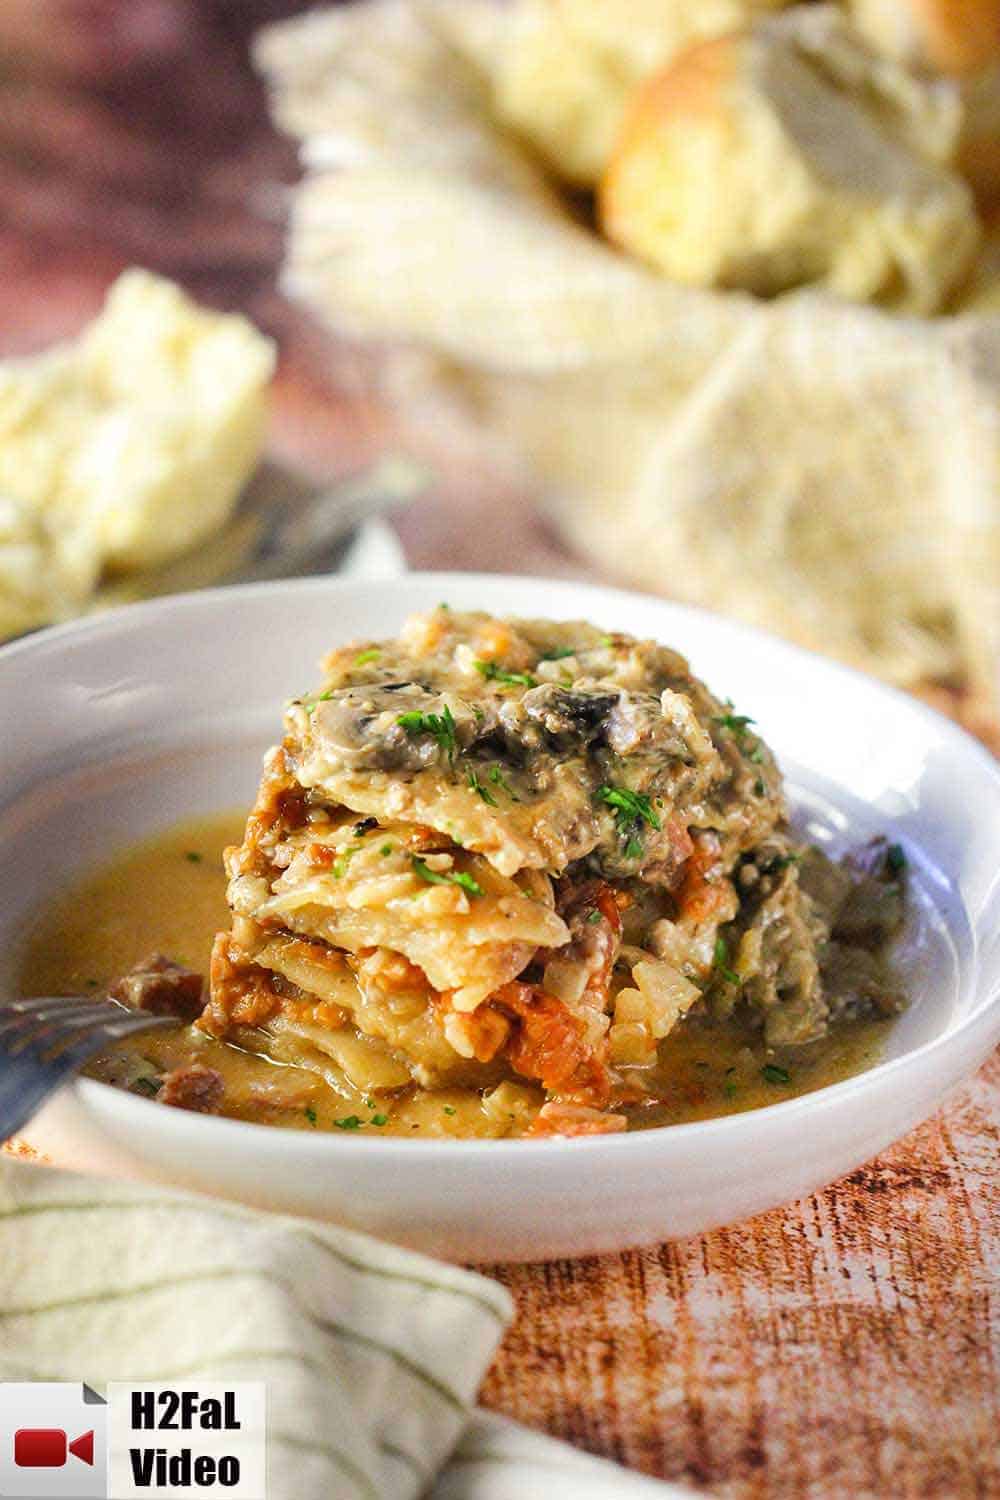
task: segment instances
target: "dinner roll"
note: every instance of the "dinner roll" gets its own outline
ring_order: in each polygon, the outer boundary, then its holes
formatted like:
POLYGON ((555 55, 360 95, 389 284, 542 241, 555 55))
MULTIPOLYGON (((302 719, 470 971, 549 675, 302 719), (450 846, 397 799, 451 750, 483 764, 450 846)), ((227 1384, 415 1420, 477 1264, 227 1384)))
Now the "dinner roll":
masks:
POLYGON ((847 8, 860 32, 881 51, 904 62, 956 75, 975 72, 1000 62, 1000 0, 847 0, 847 8))
POLYGON ((954 150, 961 116, 955 85, 917 77, 867 49, 833 8, 815 5, 761 21, 751 29, 695 46, 644 86, 627 119, 599 188, 599 218, 611 240, 680 282, 774 294, 804 284, 817 284, 846 299, 875 302, 920 314, 934 313, 968 272, 980 234, 969 188, 944 163, 954 150))
POLYGON ((499 117, 537 150, 551 170, 564 180, 581 188, 595 185, 607 161, 633 88, 693 41, 721 35, 766 11, 779 9, 789 0, 517 0, 495 70, 495 104, 499 117))
POLYGON ((965 112, 958 158, 959 169, 969 182, 981 207, 989 213, 1000 208, 1000 64, 988 70, 963 79, 961 85, 965 112))
POLYGON ((963 289, 954 306, 956 312, 995 316, 1000 314, 1000 214, 992 222, 987 224, 984 240, 969 282, 963 289))

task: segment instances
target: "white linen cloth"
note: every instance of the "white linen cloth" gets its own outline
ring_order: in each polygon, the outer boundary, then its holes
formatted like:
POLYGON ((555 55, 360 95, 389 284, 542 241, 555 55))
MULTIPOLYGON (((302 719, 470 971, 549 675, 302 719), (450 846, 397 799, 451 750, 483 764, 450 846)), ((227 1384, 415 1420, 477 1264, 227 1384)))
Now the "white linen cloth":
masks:
POLYGON ((0 1160, 0 1381, 83 1381, 101 1392, 108 1381, 264 1380, 268 1388, 269 1500, 559 1500, 669 1500, 683 1492, 606 1463, 474 1408, 475 1393, 513 1312, 509 1294, 494 1281, 345 1230, 137 1184, 79 1176, 9 1159, 0 1160))

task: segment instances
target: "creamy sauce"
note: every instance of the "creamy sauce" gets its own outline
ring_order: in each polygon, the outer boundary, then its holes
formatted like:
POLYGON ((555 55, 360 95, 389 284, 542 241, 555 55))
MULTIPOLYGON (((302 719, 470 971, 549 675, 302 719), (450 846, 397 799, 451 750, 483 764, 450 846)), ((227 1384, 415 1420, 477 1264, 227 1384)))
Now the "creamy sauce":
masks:
MULTIPOLYGON (((101 994, 109 983, 151 952, 159 951, 195 969, 206 970, 213 936, 230 925, 221 858, 223 848, 242 839, 245 814, 235 812, 179 825, 124 852, 55 900, 28 939, 21 975, 23 994, 101 994)), ((399 1097, 343 1094, 309 1070, 277 1064, 179 1025, 176 1031, 155 1032, 115 1047, 87 1069, 92 1076, 127 1087, 185 1062, 200 1061, 220 1071, 226 1083, 223 1114, 294 1128, 350 1131, 354 1134, 497 1135, 497 1123, 486 1118, 477 1093, 461 1088, 407 1092, 399 1097)), ((739 1024, 688 1018, 661 1045, 658 1064, 636 1072, 656 1100, 628 1110, 631 1128, 644 1128, 741 1112, 814 1090, 869 1068, 880 1059, 891 1021, 842 1023, 824 1040, 794 1051, 775 1052, 739 1024)))

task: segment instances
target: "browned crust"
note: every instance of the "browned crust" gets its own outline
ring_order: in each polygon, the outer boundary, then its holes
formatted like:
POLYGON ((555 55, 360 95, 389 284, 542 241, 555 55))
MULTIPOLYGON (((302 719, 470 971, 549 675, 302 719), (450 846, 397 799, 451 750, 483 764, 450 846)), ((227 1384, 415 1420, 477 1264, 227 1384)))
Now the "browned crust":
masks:
POLYGON ((636 91, 597 191, 598 218, 604 235, 627 250, 631 242, 630 219, 634 207, 629 179, 634 159, 650 148, 665 127, 684 129, 689 122, 719 120, 724 116, 724 94, 737 72, 740 46, 745 39, 744 33, 732 33, 690 46, 636 91))
POLYGON ((910 7, 922 41, 922 50, 928 63, 944 72, 959 75, 980 71, 1000 61, 1000 0, 910 0, 910 7))

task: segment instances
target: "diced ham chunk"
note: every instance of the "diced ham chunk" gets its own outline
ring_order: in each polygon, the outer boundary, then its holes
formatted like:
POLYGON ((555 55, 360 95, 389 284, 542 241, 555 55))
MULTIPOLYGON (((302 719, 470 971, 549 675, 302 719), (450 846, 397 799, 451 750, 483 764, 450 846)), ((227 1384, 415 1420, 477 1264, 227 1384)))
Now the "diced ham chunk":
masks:
POLYGON ((172 1015, 185 1022, 194 1021, 202 1012, 204 1001, 204 983, 202 975, 170 960, 161 954, 153 954, 116 981, 109 989, 109 996, 130 1008, 145 1010, 157 1015, 172 1015))
POLYGON ((543 1105, 526 1135, 534 1138, 554 1136, 571 1137, 623 1132, 627 1129, 627 1120, 624 1115, 603 1112, 593 1108, 556 1101, 552 1101, 543 1105))
POLYGON ((196 1063, 177 1067, 164 1076, 156 1097, 159 1102, 195 1112, 208 1113, 218 1113, 224 1093, 224 1082, 222 1077, 215 1069, 196 1063))

